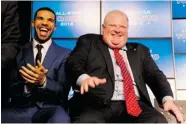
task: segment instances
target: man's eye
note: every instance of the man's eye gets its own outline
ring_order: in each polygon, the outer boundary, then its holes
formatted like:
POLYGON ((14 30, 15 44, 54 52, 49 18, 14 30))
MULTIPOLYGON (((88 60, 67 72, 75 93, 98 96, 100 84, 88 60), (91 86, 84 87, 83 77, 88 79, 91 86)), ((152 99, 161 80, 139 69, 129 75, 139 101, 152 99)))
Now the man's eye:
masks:
POLYGON ((114 25, 110 25, 111 28, 117 27, 114 25))
POLYGON ((53 19, 49 19, 50 22, 54 22, 54 20, 53 19))
POLYGON ((42 20, 42 17, 37 17, 38 20, 42 20))

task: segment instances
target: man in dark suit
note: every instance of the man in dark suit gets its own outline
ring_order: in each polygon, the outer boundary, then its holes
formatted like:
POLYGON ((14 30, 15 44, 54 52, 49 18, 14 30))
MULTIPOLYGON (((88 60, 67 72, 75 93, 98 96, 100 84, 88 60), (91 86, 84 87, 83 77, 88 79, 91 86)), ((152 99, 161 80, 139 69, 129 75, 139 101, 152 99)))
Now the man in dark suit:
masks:
POLYGON ((79 38, 76 46, 67 60, 66 66, 68 71, 67 75, 71 75, 74 90, 75 90, 74 96, 71 100, 70 105, 70 113, 73 122, 85 123, 96 122, 102 123, 109 122, 148 123, 167 123, 166 119, 156 110, 152 107, 146 87, 146 83, 151 88, 159 103, 166 111, 171 110, 176 116, 178 121, 183 122, 183 119, 179 110, 173 101, 173 95, 169 84, 164 74, 158 68, 151 56, 148 48, 140 44, 134 43, 126 43, 128 38, 128 17, 123 12, 115 10, 108 13, 104 19, 103 30, 103 35, 89 34, 84 35, 79 38))
POLYGON ((65 71, 64 67, 66 59, 70 53, 69 50, 58 46, 52 41, 51 36, 53 32, 56 28, 56 16, 53 10, 44 7, 37 10, 34 17, 32 24, 35 30, 34 39, 25 46, 22 49, 17 58, 17 62, 19 67, 19 74, 20 78, 12 84, 11 91, 12 96, 11 99, 11 108, 5 109, 2 110, 2 122, 15 123, 22 123, 20 122, 29 123, 35 122, 40 123, 66 123, 70 122, 69 116, 66 111, 66 104, 70 87, 66 78, 65 71))
POLYGON ((9 100, 9 89, 10 83, 12 78, 11 77, 12 72, 16 67, 16 57, 19 51, 19 41, 21 34, 20 36, 19 20, 18 7, 17 2, 13 1, 2 1, 1 4, 1 94, 2 92, 1 101, 2 101, 1 104, 3 108, 8 106, 7 105, 9 100))

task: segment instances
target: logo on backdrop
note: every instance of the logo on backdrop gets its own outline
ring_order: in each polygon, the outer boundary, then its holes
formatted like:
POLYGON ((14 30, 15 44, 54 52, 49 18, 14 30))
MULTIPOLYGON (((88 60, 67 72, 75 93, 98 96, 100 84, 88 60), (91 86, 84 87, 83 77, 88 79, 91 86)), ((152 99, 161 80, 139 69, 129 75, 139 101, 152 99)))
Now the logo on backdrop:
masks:
POLYGON ((130 25, 137 26, 143 26, 148 25, 152 23, 157 22, 159 18, 158 15, 154 14, 153 11, 149 10, 142 10, 138 11, 129 11, 125 12, 128 13, 130 20, 130 25))
POLYGON ((160 58, 159 54, 152 53, 152 49, 150 49, 151 57, 155 60, 159 60, 160 58))
MULTIPOLYGON (((181 40, 182 42, 186 42, 186 31, 185 27, 186 29, 186 24, 184 24, 185 26, 182 25, 180 28, 182 28, 178 31, 180 32, 176 32, 176 38, 177 40, 181 40)), ((185 22, 186 22, 186 21, 185 20, 185 22)))
POLYGON ((177 4, 183 7, 186 7, 186 0, 177 0, 177 4))
POLYGON ((176 33, 176 38, 179 40, 183 40, 181 41, 186 42, 186 29, 182 29, 180 33, 176 33))
POLYGON ((60 24, 60 26, 74 26, 75 22, 77 22, 78 17, 79 19, 80 13, 81 12, 71 11, 63 12, 65 11, 62 12, 58 11, 56 12, 56 16, 57 20, 56 18, 57 22, 61 23, 60 24))

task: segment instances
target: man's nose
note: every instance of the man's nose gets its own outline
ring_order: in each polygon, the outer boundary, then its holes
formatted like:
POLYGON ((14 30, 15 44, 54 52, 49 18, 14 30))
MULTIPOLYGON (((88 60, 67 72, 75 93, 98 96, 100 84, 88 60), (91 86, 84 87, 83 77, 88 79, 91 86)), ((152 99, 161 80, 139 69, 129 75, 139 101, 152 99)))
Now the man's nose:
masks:
POLYGON ((47 25, 47 20, 43 20, 42 23, 43 25, 47 25))
POLYGON ((120 32, 120 28, 119 27, 115 27, 115 30, 114 31, 118 33, 120 32))

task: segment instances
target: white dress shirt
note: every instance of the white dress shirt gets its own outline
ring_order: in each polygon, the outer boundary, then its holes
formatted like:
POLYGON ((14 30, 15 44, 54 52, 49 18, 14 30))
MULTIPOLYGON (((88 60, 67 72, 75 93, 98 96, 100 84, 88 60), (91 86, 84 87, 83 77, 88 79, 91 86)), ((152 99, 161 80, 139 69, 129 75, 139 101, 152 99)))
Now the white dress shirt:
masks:
MULTIPOLYGON (((37 41, 34 39, 33 38, 32 45, 33 49, 34 61, 36 58, 36 56, 38 52, 38 50, 36 46, 37 44, 38 46, 38 44, 43 46, 43 48, 41 50, 42 55, 41 59, 41 63, 43 63, 44 59, 49 48, 52 43, 52 39, 50 39, 44 43, 42 44, 41 44, 37 41)), ((26 84, 24 88, 25 93, 30 93, 26 86, 26 84)), ((39 88, 45 88, 47 80, 45 80, 45 82, 42 87, 39 88)))
MULTIPOLYGON (((41 49, 41 53, 42 53, 41 63, 43 63, 44 59, 45 58, 46 54, 52 42, 52 40, 50 39, 46 42, 42 44, 41 44, 37 41, 35 39, 33 39, 33 45, 32 46, 33 46, 33 54, 34 54, 34 60, 36 59, 36 56, 38 52, 38 50, 37 48, 36 45, 38 45, 39 44, 39 45, 42 45, 44 47, 41 49)), ((35 61, 34 61, 35 62, 35 61)), ((36 64, 36 63, 35 64, 36 64)))

